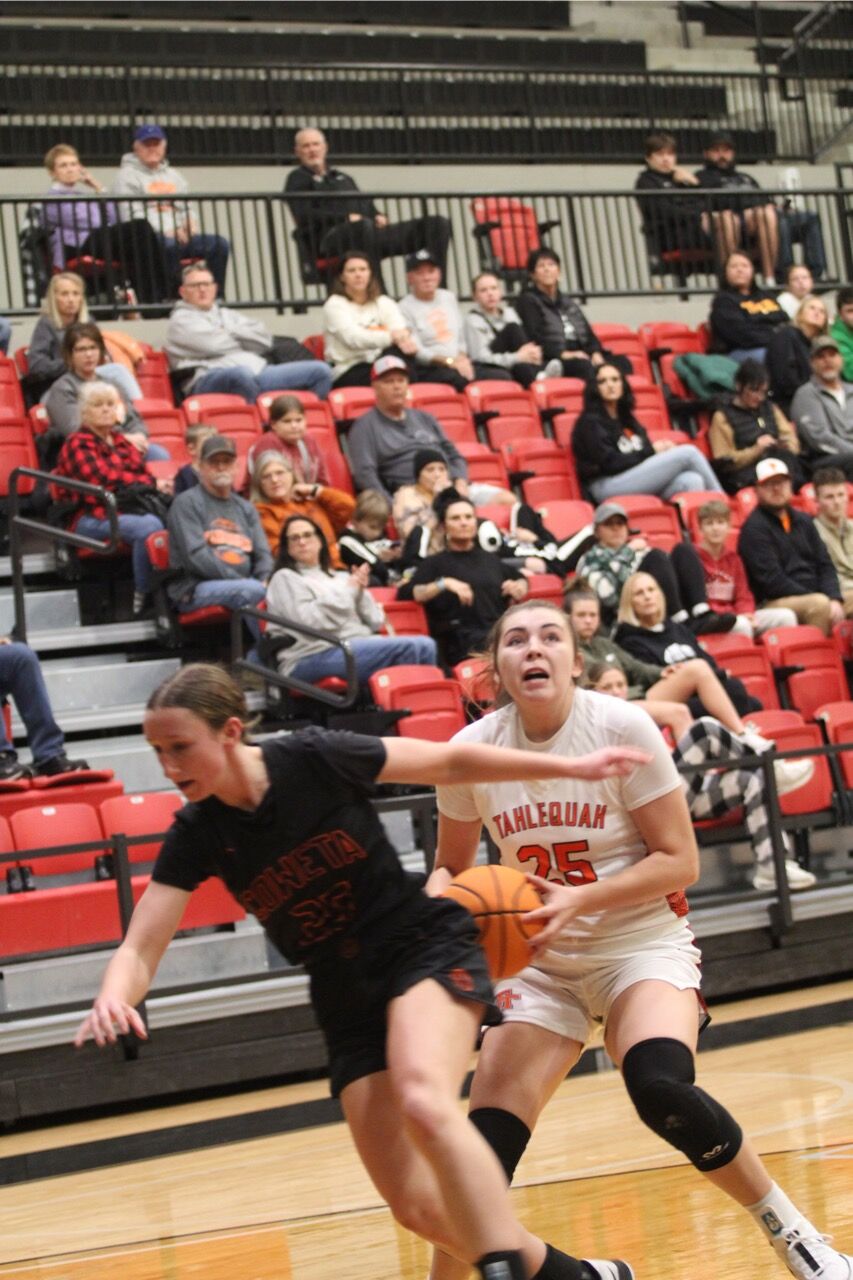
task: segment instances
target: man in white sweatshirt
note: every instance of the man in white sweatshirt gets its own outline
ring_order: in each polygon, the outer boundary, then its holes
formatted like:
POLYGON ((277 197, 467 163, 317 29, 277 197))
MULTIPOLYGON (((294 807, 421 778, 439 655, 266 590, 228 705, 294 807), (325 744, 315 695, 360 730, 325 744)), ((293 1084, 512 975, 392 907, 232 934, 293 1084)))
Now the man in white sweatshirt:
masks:
POLYGON ((167 137, 163 128, 156 124, 144 124, 135 129, 131 151, 123 155, 118 173, 111 190, 117 196, 133 196, 146 198, 122 206, 122 220, 146 217, 162 243, 171 279, 178 280, 181 258, 204 258, 219 287, 223 291, 230 248, 228 240, 221 235, 201 232, 193 206, 185 199, 175 199, 176 195, 185 198, 189 189, 186 179, 167 159, 167 137))
POLYGON ((171 369, 182 374, 182 389, 185 394, 222 393, 240 395, 251 405, 262 392, 274 390, 310 390, 323 400, 331 388, 332 372, 325 362, 312 359, 299 359, 278 363, 269 362, 275 338, 260 321, 217 302, 217 282, 204 262, 184 267, 178 300, 170 315, 164 347, 171 369))

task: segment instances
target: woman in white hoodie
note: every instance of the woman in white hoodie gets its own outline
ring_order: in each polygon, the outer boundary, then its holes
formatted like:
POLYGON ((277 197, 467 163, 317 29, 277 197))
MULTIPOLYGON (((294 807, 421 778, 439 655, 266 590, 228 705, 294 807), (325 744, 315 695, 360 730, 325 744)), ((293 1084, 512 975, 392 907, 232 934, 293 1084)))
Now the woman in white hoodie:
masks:
POLYGON ((398 304, 390 297, 381 293, 380 284, 368 259, 360 251, 350 251, 342 257, 328 298, 323 306, 324 354, 333 371, 335 387, 371 386, 371 365, 382 354, 392 348, 404 357, 415 355, 416 346, 398 304))

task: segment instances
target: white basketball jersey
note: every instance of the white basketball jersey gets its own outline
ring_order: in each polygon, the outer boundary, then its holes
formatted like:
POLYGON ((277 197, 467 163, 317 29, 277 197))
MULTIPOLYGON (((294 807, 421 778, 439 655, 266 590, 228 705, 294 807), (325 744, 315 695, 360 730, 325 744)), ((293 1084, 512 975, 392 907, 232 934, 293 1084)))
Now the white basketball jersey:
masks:
MULTIPOLYGON (((615 874, 646 857, 648 850, 632 817, 632 811, 683 786, 659 729, 645 712, 611 696, 577 688, 569 718, 552 739, 534 743, 526 737, 515 705, 507 706, 466 727, 454 739, 559 755, 578 756, 606 746, 632 745, 649 753, 652 759, 625 778, 617 777, 592 782, 578 779, 441 786, 437 790, 438 810, 449 818, 465 821, 482 820, 500 850, 502 863, 559 883, 581 884, 615 874)), ((643 941, 681 931, 682 926, 664 896, 650 902, 573 919, 558 947, 539 962, 541 968, 559 968, 558 955, 630 954, 643 941)))

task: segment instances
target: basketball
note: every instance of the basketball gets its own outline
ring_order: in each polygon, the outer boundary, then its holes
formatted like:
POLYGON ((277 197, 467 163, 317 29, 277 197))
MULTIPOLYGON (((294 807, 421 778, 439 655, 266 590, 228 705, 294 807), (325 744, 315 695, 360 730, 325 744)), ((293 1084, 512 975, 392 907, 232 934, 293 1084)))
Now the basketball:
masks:
POLYGON ((520 871, 499 865, 471 867, 453 879, 443 894, 468 909, 477 922, 481 944, 486 954, 492 979, 511 977, 531 962, 530 940, 543 926, 539 923, 524 923, 521 916, 542 906, 541 898, 520 871))

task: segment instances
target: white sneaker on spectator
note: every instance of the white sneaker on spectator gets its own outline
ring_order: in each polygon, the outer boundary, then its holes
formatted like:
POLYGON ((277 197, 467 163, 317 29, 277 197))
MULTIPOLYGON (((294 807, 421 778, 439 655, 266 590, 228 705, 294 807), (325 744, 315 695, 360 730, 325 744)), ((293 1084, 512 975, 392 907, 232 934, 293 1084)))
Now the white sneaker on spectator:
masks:
POLYGON ((536 376, 536 380, 539 381, 549 378, 561 377, 563 372, 562 362, 559 358, 555 358, 548 361, 541 372, 536 376))
POLYGON ((815 762, 813 758, 778 760, 774 762, 774 770, 779 796, 783 795, 804 785, 813 777, 815 769, 815 762))
MULTIPOLYGON (((792 892, 802 891, 813 887, 817 882, 816 876, 802 867, 794 859, 787 859, 784 864, 789 888, 792 892)), ((776 878, 774 863, 760 864, 756 871, 752 883, 754 888, 760 891, 777 889, 776 878)))

